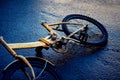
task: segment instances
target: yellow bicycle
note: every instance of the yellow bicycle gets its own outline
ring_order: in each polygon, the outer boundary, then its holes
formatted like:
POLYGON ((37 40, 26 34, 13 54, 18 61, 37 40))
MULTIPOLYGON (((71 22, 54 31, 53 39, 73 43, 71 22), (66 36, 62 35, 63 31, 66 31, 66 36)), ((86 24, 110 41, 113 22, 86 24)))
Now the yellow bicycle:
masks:
POLYGON ((32 48, 36 48, 37 54, 41 54, 41 50, 44 48, 51 48, 57 52, 61 53, 66 52, 68 50, 66 45, 71 41, 73 41, 83 45, 88 45, 101 46, 106 44, 108 39, 108 34, 106 30, 103 25, 94 19, 83 15, 76 14, 72 14, 65 17, 62 22, 58 23, 50 24, 48 24, 44 22, 43 21, 42 26, 46 28, 50 33, 47 37, 43 38, 41 38, 37 41, 36 42, 20 43, 6 43, 2 37, 0 38, 0 42, 12 56, 16 58, 16 60, 11 63, 4 69, 3 74, 2 80, 62 80, 62 77, 59 75, 57 70, 55 69, 54 64, 53 64, 47 60, 39 57, 25 57, 21 55, 19 55, 13 50, 17 49, 32 48), (59 31, 63 31, 66 35, 67 36, 63 36, 57 33, 55 30, 59 31))

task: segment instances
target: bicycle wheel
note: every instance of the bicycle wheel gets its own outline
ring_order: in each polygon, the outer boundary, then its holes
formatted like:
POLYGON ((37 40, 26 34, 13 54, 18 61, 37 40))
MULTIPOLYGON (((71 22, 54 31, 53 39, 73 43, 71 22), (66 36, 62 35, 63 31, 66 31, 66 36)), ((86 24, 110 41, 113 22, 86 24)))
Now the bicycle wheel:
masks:
MULTIPOLYGON (((94 19, 83 15, 76 14, 72 14, 67 16, 61 21, 64 22, 70 22, 75 23, 82 24, 86 25, 88 29, 86 33, 87 34, 86 39, 87 37, 86 42, 85 40, 83 44, 92 45, 99 46, 97 45, 101 46, 99 45, 105 45, 107 43, 108 35, 107 31, 106 30, 103 25, 94 19)), ((71 24, 63 24, 62 27, 63 30, 66 35, 69 35, 73 32, 79 29, 81 28, 79 27, 83 27, 83 26, 71 24)), ((80 38, 81 34, 79 32, 75 34, 71 37, 78 40, 80 40, 80 38)))
MULTIPOLYGON (((21 61, 19 60, 16 61, 11 64, 12 65, 8 67, 6 71, 5 69, 2 80, 33 80, 32 77, 32 75, 29 68, 21 61), (22 70, 22 69, 26 70, 30 77, 28 78, 24 73, 22 70)), ((41 76, 40 76, 36 79, 34 80, 61 80, 60 74, 59 76, 55 68, 48 63, 46 67, 41 76)), ((30 63, 32 66, 34 70, 36 76, 38 76, 43 69, 45 65, 45 61, 40 59, 41 58, 37 58, 31 57, 29 58, 27 58, 30 63)))

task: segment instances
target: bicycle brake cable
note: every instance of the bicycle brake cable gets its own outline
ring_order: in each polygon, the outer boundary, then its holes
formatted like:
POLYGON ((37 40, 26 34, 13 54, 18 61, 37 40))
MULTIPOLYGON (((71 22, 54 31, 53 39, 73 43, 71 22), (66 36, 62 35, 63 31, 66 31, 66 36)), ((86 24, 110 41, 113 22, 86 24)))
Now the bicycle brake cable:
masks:
POLYGON ((40 76, 41 78, 42 73, 43 73, 47 66, 47 60, 45 60, 45 64, 43 68, 36 78, 32 80, 37 80, 40 76))

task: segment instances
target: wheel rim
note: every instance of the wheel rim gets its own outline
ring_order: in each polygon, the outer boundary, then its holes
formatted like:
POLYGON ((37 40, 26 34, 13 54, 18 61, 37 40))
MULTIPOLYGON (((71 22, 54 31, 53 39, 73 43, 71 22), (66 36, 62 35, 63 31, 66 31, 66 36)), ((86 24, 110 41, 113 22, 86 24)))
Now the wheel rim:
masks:
MULTIPOLYGON (((66 17, 63 19, 63 22, 68 22, 77 23, 81 24, 81 23, 85 25, 88 25, 88 32, 87 30, 88 37, 86 42, 84 43, 88 44, 97 45, 95 44, 99 45, 97 44, 104 44, 102 43, 106 42, 107 38, 107 32, 103 26, 103 25, 98 22, 95 20, 91 18, 85 16, 79 15, 70 15, 66 17)), ((80 28, 82 26, 72 25, 66 25, 66 24, 62 26, 63 29, 68 36, 71 32, 72 32, 80 28)), ((79 34, 80 33, 76 34, 73 36, 72 37, 78 40, 79 40, 79 34)))
MULTIPOLYGON (((9 68, 4 74, 3 78, 1 79, 6 80, 33 80, 32 75, 30 70, 23 62, 19 61, 16 62, 11 66, 9 68), (31 77, 30 78, 30 79, 27 78, 24 73, 21 69, 23 69, 23 68, 28 72, 31 77)), ((60 77, 54 68, 54 67, 49 64, 48 64, 45 69, 43 73, 42 72, 42 77, 37 77, 39 78, 35 80, 50 80, 48 79, 53 80, 61 80, 60 77)), ((44 67, 45 63, 44 61, 40 62, 42 61, 37 61, 37 59, 35 59, 29 58, 29 62, 30 62, 35 72, 35 75, 38 76, 41 71, 44 67)))

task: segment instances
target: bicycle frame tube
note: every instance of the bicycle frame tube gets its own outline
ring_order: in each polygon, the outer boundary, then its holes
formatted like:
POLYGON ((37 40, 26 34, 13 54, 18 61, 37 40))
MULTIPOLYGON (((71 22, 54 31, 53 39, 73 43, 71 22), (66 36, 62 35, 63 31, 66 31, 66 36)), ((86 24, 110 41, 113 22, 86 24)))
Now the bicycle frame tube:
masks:
POLYGON ((40 46, 44 47, 48 47, 47 46, 44 42, 38 41, 34 42, 30 42, 24 43, 8 43, 8 46, 12 48, 13 49, 24 49, 31 48, 42 47, 40 46))
POLYGON ((65 24, 74 25, 84 26, 84 24, 75 23, 67 22, 57 22, 59 23, 49 24, 48 25, 48 26, 52 26, 65 24))
MULTIPOLYGON (((79 29, 73 32, 69 35, 68 35, 67 39, 69 36, 69 38, 75 34, 76 33, 80 31, 81 30, 83 30, 83 28, 79 28, 79 29)), ((83 27, 86 27, 86 25, 83 25, 83 27)))

